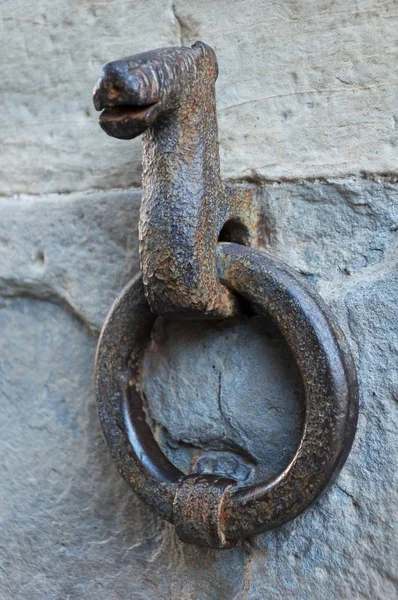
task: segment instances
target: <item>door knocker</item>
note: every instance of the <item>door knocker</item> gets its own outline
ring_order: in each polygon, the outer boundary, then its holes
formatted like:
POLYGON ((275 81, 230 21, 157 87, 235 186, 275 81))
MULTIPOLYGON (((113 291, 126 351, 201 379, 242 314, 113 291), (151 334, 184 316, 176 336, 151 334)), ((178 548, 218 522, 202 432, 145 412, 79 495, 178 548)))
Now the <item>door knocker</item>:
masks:
POLYGON ((358 401, 355 369, 345 338, 317 293, 301 276, 262 249, 262 229, 255 191, 247 186, 223 186, 220 175, 215 97, 217 62, 214 51, 204 43, 198 42, 190 48, 165 48, 141 54, 107 64, 94 91, 94 107, 101 112, 100 125, 109 135, 123 139, 131 139, 142 134, 143 154, 142 199, 139 226, 141 272, 124 289, 112 307, 102 330, 96 356, 96 391, 100 418, 105 437, 121 474, 140 496, 155 512, 174 524, 179 537, 185 542, 213 548, 227 548, 252 535, 272 529, 296 517, 313 503, 332 482, 342 467, 351 448, 357 421, 358 401), (149 338, 151 329, 158 315, 174 318, 221 318, 233 316, 241 310, 240 298, 245 298, 257 314, 266 313, 272 316, 286 340, 299 367, 305 390, 305 422, 299 447, 287 468, 266 482, 248 487, 223 476, 200 474, 185 475, 166 458, 155 441, 143 409, 139 387, 140 358, 149 338))

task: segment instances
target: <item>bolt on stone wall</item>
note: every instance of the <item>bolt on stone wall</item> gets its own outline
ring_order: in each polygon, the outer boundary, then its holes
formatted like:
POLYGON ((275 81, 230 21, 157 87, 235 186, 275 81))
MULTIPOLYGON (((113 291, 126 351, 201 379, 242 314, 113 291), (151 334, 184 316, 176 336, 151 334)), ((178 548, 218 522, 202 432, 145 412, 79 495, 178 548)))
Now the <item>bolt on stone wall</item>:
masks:
MULTIPOLYGON (((243 600, 367 598, 383 600, 397 598, 397 448, 398 196, 396 151, 397 13, 395 2, 234 2, 50 2, 43 0, 33 5, 18 0, 4 4, 1 20, 4 37, 1 167, 0 230, 0 426, 1 470, 0 588, 4 600, 125 599, 243 600), (222 163, 225 179, 255 181, 261 188, 263 213, 268 230, 268 249, 304 275, 334 310, 350 343, 358 370, 360 389, 360 417, 353 451, 335 484, 313 508, 292 523, 228 551, 209 551, 181 544, 171 526, 153 516, 119 476, 102 439, 93 394, 93 361, 98 334, 110 304, 138 267, 137 221, 140 198, 140 144, 109 139, 99 130, 89 96, 103 62, 157 46, 193 42, 197 37, 214 46, 219 58, 218 101, 222 163)), ((243 481, 272 474, 285 465, 297 445, 302 419, 302 388, 284 341, 267 321, 240 320, 229 324, 204 325, 158 322, 153 333, 161 352, 145 357, 144 382, 154 428, 165 452, 182 468, 232 472, 243 481)))

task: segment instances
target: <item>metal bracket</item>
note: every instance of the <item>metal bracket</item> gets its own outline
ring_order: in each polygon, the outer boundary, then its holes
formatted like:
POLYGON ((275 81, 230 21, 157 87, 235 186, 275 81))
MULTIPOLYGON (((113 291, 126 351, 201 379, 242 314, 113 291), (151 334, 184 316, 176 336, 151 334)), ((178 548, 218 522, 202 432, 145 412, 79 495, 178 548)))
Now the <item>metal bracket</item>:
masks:
POLYGON ((139 226, 141 268, 146 296, 154 313, 176 317, 189 316, 197 318, 226 317, 238 312, 238 301, 219 281, 216 271, 216 247, 221 235, 221 240, 235 242, 257 248, 262 244, 261 227, 255 190, 242 186, 226 187, 221 183, 215 96, 215 83, 218 72, 217 61, 214 51, 204 43, 198 42, 190 48, 169 48, 152 51, 110 63, 106 66, 94 92, 94 105, 99 110, 105 109, 100 118, 100 126, 110 135, 124 139, 130 139, 142 133, 143 165, 142 186, 143 190, 139 226))

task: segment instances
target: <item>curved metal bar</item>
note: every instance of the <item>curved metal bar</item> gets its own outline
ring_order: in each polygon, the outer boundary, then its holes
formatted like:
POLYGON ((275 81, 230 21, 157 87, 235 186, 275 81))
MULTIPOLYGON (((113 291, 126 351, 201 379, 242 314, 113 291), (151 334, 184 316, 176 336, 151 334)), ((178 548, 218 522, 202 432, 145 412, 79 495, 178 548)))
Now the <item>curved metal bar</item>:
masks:
POLYGON ((274 528, 296 517, 313 503, 328 487, 343 465, 351 446, 356 426, 358 401, 355 369, 344 337, 315 291, 303 279, 282 263, 263 251, 258 251, 235 244, 223 243, 217 247, 217 267, 221 282, 234 292, 246 298, 257 312, 270 314, 275 320, 291 349, 299 366, 306 394, 306 413, 304 430, 299 447, 289 466, 279 475, 259 485, 237 489, 231 480, 222 480, 225 490, 220 496, 220 484, 205 474, 187 483, 187 477, 169 462, 158 446, 147 422, 140 393, 139 373, 141 353, 150 337, 150 331, 155 319, 145 298, 141 279, 138 275, 125 289, 113 306, 105 323, 98 347, 96 363, 96 386, 100 418, 105 436, 122 475, 153 510, 171 522, 177 517, 178 531, 184 541, 210 547, 230 547, 239 539, 274 528), (203 490, 208 490, 209 497, 200 499, 203 490), (208 518, 214 523, 210 529, 206 525, 208 518), (215 515, 220 519, 217 526, 215 515))
POLYGON ((146 419, 139 390, 139 378, 140 356, 150 337, 150 332, 156 317, 151 311, 144 294, 141 275, 139 274, 126 286, 111 308, 102 330, 97 349, 95 372, 95 386, 99 415, 104 435, 121 474, 145 502, 158 514, 169 521, 173 521, 173 503, 178 481, 183 475, 163 454, 155 440, 146 419))
POLYGON ((282 473, 262 484, 225 493, 223 505, 223 530, 227 539, 247 537, 276 527, 296 517, 313 503, 330 485, 344 464, 351 447, 356 427, 358 407, 357 384, 354 364, 343 334, 334 321, 320 297, 300 276, 264 251, 257 251, 234 244, 218 244, 217 253, 217 266, 220 279, 228 288, 246 298, 261 313, 267 313, 272 316, 290 347, 299 367, 304 385, 306 397, 306 412, 304 430, 299 447, 290 464, 282 473))

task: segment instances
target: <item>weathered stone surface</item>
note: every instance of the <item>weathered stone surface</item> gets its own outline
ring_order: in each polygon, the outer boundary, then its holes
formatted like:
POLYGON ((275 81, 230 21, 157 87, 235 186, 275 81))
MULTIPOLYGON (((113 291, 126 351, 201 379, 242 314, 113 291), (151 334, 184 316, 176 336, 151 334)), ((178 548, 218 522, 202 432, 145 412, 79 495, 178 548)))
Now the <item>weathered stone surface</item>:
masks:
MULTIPOLYGON (((0 195, 31 194, 0 199, 0 471, 0 597, 5 600, 83 600, 143 599, 222 600, 397 599, 398 499, 397 403, 398 303, 397 66, 398 16, 395 2, 270 1, 231 2, 190 1, 35 2, 16 0, 2 2, 2 98, 0 153, 0 195), (261 181, 288 178, 292 183, 263 185, 263 206, 269 250, 303 273, 332 307, 348 337, 358 368, 361 398, 358 430, 352 453, 336 483, 315 507, 294 522, 229 552, 208 551, 180 544, 171 526, 156 519, 120 478, 100 434, 93 393, 92 373, 97 334, 113 299, 138 267, 137 223, 140 185, 140 140, 124 144, 100 132, 90 93, 105 61, 160 46, 189 44, 199 38, 212 45, 219 56, 220 75, 217 87, 223 177, 261 181), (364 172, 372 174, 368 181, 357 176, 364 172)), ((259 480, 283 467, 296 447, 300 428, 300 389, 288 349, 266 320, 238 320, 229 324, 158 322, 145 358, 144 383, 151 417, 163 450, 183 469, 234 473, 240 480, 259 480)))
POLYGON ((0 293, 8 297, 24 295, 40 299, 49 299, 65 307, 81 319, 90 330, 98 333, 111 304, 123 286, 139 270, 137 229, 138 211, 141 194, 139 190, 99 192, 64 195, 54 194, 37 198, 28 196, 0 200, 1 221, 0 228, 0 293))
POLYGON ((360 179, 335 179, 324 182, 304 183, 300 185, 284 184, 264 185, 264 218, 268 225, 269 239, 269 248, 279 257, 304 275, 322 290, 326 288, 330 289, 348 282, 353 278, 367 277, 370 270, 379 273, 382 265, 390 265, 394 263, 390 255, 394 250, 397 239, 398 209, 398 186, 382 179, 371 181, 360 179))
POLYGON ((187 598, 193 589, 196 596, 209 577, 212 582, 211 598, 231 597, 244 575, 245 556, 239 550, 228 555, 204 554, 194 548, 183 548, 176 538, 171 526, 158 520, 144 507, 118 475, 102 439, 93 396, 92 371, 96 341, 81 326, 78 320, 59 307, 45 302, 27 299, 14 299, 5 301, 0 311, 1 348, 0 385, 2 418, 0 423, 1 471, 0 502, 2 523, 0 537, 0 578, 1 598, 5 600, 57 600, 76 599, 93 600, 187 598), (195 575, 196 565, 200 563, 202 571, 195 575))
POLYGON ((170 4, 157 0, 142 2, 90 2, 77 3, 73 0, 57 2, 46 0, 36 3, 15 0, 2 3, 1 20, 3 47, 1 55, 2 87, 2 99, 0 161, 0 193, 5 194, 25 192, 30 194, 121 187, 140 183, 140 141, 124 145, 104 135, 98 125, 98 119, 92 103, 92 91, 104 64, 113 59, 158 47, 177 44, 177 23, 170 4))
POLYGON ((183 467, 185 471, 213 472, 230 475, 247 484, 263 480, 282 470, 288 463, 298 446, 302 427, 301 411, 303 394, 300 377, 289 350, 281 335, 268 319, 258 317, 205 324, 201 322, 175 322, 158 319, 152 334, 152 342, 148 347, 144 362, 143 383, 158 437, 170 459, 183 467))
POLYGON ((42 0, 38 3, 15 0, 2 2, 1 21, 3 43, 1 57, 2 77, 0 167, 0 194, 42 193, 123 187, 140 184, 140 142, 125 143, 106 137, 98 126, 91 98, 91 92, 103 65, 110 60, 161 46, 191 44, 198 38, 214 46, 219 57, 220 76, 217 88, 223 177, 233 178, 252 177, 285 178, 345 176, 362 172, 397 174, 398 113, 397 108, 398 73, 397 68, 398 16, 395 1, 373 4, 368 0, 342 1, 314 0, 309 2, 257 0, 243 6, 239 0, 232 0, 227 3, 208 0, 163 2, 159 0, 133 1, 85 2, 42 0))
POLYGON ((175 12, 181 25, 182 38, 185 43, 196 37, 205 41, 215 48, 220 64, 220 75, 217 89, 222 163, 224 176, 234 178, 251 176, 269 179, 351 175, 364 171, 372 173, 389 172, 397 173, 398 114, 397 109, 398 87, 398 62, 396 58, 398 35, 398 15, 396 3, 390 1, 376 4, 366 0, 344 1, 312 0, 308 2, 260 0, 244 5, 238 0, 229 1, 227 11, 223 2, 187 2, 175 0, 175 12))
MULTIPOLYGON (((92 373, 97 330, 113 298, 138 264, 135 227, 139 194, 131 191, 1 199, 0 322, 0 391, 2 418, 0 422, 1 479, 0 494, 2 525, 0 530, 1 596, 6 600, 79 599, 91 600, 176 598, 210 600, 249 599, 253 600, 361 598, 383 600, 396 598, 398 431, 397 409, 398 379, 396 367, 398 307, 398 185, 354 179, 324 183, 265 185, 263 190, 264 216, 269 226, 269 249, 308 277, 335 311, 350 342, 358 368, 361 397, 359 425, 353 450, 335 485, 308 513, 280 529, 257 538, 242 548, 226 551, 209 551, 183 545, 176 538, 173 528, 153 517, 120 478, 101 438, 92 389, 92 373)), ((249 456, 259 457, 269 472, 279 468, 294 445, 298 416, 293 377, 288 374, 289 357, 282 342, 266 324, 254 322, 225 325, 158 323, 153 338, 161 344, 158 357, 147 351, 145 391, 165 449, 183 469, 203 445, 202 469, 211 470, 236 468, 243 479, 249 456), (272 435, 278 444, 272 454, 272 435)))

